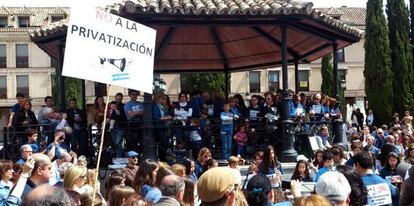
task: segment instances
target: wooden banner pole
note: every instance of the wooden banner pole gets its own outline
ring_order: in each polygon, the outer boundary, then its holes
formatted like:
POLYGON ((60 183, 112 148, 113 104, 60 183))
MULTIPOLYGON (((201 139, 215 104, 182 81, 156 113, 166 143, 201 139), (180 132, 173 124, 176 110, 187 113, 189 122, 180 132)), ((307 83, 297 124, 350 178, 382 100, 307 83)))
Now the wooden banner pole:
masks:
POLYGON ((107 94, 105 109, 104 114, 104 119, 101 128, 101 136, 100 143, 97 160, 96 169, 96 173, 94 189, 93 193, 92 206, 94 206, 96 192, 97 190, 97 185, 99 174, 99 169, 101 157, 101 153, 102 153, 104 139, 106 123, 108 106, 109 104, 109 100, 111 89, 111 84, 107 84, 108 87, 107 94))

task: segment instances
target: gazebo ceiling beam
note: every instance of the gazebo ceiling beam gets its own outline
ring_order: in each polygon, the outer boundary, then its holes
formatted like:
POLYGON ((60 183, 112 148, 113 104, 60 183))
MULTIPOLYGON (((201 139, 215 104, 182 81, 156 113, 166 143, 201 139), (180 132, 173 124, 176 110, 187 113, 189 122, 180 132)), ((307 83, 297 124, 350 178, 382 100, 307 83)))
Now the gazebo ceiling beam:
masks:
MULTIPOLYGON (((163 74, 176 73, 196 73, 203 72, 222 73, 224 69, 225 68, 210 68, 208 69, 188 69, 184 70, 176 69, 171 69, 165 70, 157 69, 157 73, 163 74)), ((283 62, 281 61, 276 61, 274 62, 258 64, 253 65, 236 67, 232 68, 228 68, 228 71, 242 71, 255 69, 266 68, 272 66, 279 65, 283 62)), ((288 62, 289 64, 293 64, 295 61, 295 59, 289 59, 288 62)))
POLYGON ((338 40, 338 39, 341 40, 352 42, 354 42, 359 41, 353 38, 349 37, 348 37, 338 34, 325 30, 318 30, 308 26, 302 23, 293 21, 288 21, 287 24, 289 24, 290 28, 295 28, 303 32, 314 35, 316 37, 322 38, 332 42, 338 40))
POLYGON ((215 46, 218 52, 222 62, 225 69, 225 70, 228 69, 228 64, 227 59, 226 57, 223 49, 219 38, 215 27, 209 27, 209 29, 215 44, 215 46))
POLYGON ((162 53, 163 50, 167 44, 171 39, 175 31, 175 27, 170 27, 164 37, 160 43, 160 44, 158 48, 155 53, 155 59, 158 59, 162 53))
POLYGON ((223 64, 225 76, 225 95, 227 101, 229 90, 230 88, 228 83, 229 79, 229 74, 227 58, 226 57, 224 51, 215 27, 209 27, 210 32, 215 43, 215 46, 219 54, 223 64))
POLYGON ((316 53, 325 49, 326 49, 326 48, 331 46, 331 43, 326 43, 322 45, 302 55, 299 59, 299 61, 306 58, 308 56, 314 53, 316 53))
MULTIPOLYGON (((282 45, 280 40, 274 37, 268 33, 264 31, 260 28, 256 27, 252 27, 253 30, 257 33, 263 36, 269 41, 273 44, 277 46, 281 47, 282 45)), ((300 57, 300 55, 292 49, 288 47, 288 53, 296 59, 300 57)))

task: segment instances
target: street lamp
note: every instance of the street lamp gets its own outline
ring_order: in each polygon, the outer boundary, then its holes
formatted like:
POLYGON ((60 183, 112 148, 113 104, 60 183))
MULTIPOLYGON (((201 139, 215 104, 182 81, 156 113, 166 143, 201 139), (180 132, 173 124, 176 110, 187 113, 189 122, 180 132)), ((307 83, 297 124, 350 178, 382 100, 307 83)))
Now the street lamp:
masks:
POLYGON ((154 93, 158 93, 160 92, 164 93, 166 88, 166 82, 159 76, 161 75, 154 75, 153 86, 154 93))
POLYGON ((341 81, 341 87, 344 91, 346 88, 346 81, 347 80, 343 79, 341 81))

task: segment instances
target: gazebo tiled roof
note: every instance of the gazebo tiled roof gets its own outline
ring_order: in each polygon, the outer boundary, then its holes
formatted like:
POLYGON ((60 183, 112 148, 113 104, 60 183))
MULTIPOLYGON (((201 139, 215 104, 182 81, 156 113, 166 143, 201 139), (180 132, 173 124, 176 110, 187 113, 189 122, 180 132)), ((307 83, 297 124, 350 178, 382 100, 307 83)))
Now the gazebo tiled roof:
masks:
MULTIPOLYGON (((245 1, 241 0, 181 0, 130 0, 110 5, 103 9, 109 12, 116 14, 134 13, 149 14, 153 13, 158 14, 191 15, 265 15, 306 15, 318 21, 324 22, 341 30, 341 31, 349 33, 358 37, 362 36, 363 32, 357 28, 349 26, 343 21, 335 19, 327 14, 333 8, 327 9, 313 9, 313 4, 310 2, 302 2, 286 0, 249 0, 245 1)), ((68 19, 48 25, 32 30, 31 34, 34 38, 55 33, 67 28, 68 19)), ((334 11, 339 11, 343 13, 339 8, 334 11)), ((356 12, 359 14, 362 12, 356 12)))
MULTIPOLYGON (((231 71, 277 66, 281 64, 281 25, 288 25, 288 63, 301 62, 310 62, 332 52, 332 45, 337 43, 337 48, 342 48, 359 41, 363 32, 314 8, 312 3, 287 0, 129 0, 107 6, 103 10, 146 25, 157 30, 155 57, 155 72, 187 72, 218 71, 226 70, 231 71)), ((41 48, 53 57, 58 57, 57 44, 66 37, 68 19, 35 29, 30 32, 31 38, 41 48)))

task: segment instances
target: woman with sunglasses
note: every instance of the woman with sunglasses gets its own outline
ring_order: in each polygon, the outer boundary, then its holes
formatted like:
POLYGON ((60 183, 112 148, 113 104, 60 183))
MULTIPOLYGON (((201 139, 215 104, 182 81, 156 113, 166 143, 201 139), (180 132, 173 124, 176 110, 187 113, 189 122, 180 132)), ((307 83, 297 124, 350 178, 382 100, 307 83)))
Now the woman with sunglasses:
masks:
POLYGON ((77 165, 73 165, 67 169, 64 175, 63 185, 65 189, 76 192, 80 194, 84 193, 81 189, 84 185, 86 183, 86 179, 87 171, 86 167, 77 165))

